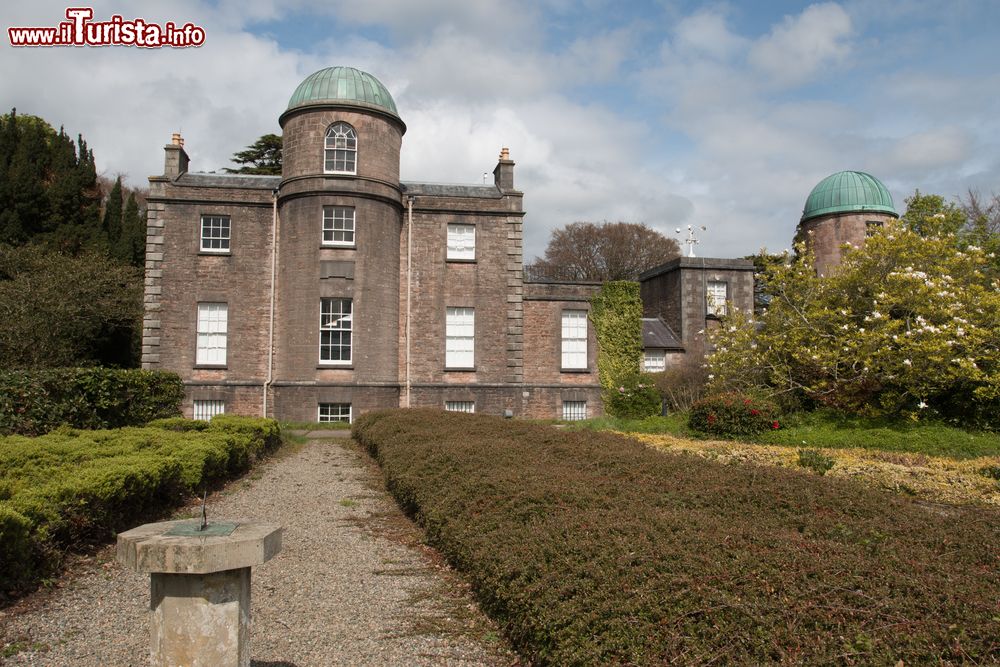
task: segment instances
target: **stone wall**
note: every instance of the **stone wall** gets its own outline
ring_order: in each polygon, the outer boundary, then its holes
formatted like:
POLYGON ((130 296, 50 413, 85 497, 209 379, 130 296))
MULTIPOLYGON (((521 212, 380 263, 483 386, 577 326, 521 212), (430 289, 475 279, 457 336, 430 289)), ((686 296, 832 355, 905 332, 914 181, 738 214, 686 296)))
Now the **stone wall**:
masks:
POLYGON ((880 225, 896 218, 890 214, 879 212, 862 213, 853 213, 833 214, 808 220, 799 224, 799 235, 815 255, 815 266, 818 276, 828 275, 833 268, 840 264, 843 255, 842 246, 849 244, 855 247, 861 247, 866 241, 869 221, 880 225))

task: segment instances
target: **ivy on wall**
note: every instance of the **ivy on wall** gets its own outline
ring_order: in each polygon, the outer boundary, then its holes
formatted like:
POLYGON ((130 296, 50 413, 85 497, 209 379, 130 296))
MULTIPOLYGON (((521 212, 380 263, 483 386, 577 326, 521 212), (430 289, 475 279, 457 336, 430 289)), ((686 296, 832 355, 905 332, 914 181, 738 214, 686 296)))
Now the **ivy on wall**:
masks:
POLYGON ((605 283, 601 289, 591 300, 590 318, 594 325, 599 349, 597 363, 605 409, 610 415, 618 417, 639 418, 659 413, 660 397, 651 378, 644 377, 640 370, 640 362, 642 355, 642 307, 639 284, 631 281, 613 281, 605 283))

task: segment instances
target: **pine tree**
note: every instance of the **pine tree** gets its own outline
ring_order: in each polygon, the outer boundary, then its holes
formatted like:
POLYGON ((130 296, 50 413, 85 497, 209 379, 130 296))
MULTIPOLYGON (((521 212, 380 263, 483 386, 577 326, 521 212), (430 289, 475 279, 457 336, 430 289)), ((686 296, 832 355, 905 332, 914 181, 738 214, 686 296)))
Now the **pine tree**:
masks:
POLYGON ((117 247, 119 252, 115 255, 124 262, 141 269, 145 267, 145 252, 146 230, 144 217, 140 213, 135 194, 130 192, 125 208, 122 223, 122 233, 117 247))
POLYGON ((107 198, 102 225, 102 230, 112 254, 117 255, 115 250, 119 245, 123 230, 122 223, 123 201, 121 178, 119 175, 107 198))

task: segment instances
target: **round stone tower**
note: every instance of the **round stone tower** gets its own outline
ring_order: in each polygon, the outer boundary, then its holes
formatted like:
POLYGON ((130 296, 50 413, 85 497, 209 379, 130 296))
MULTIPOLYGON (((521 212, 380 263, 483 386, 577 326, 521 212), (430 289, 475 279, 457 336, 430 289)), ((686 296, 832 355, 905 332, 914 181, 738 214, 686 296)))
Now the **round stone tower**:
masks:
POLYGON ((815 264, 818 275, 826 275, 840 263, 842 254, 841 246, 848 244, 857 247, 864 244, 865 240, 887 221, 899 217, 894 207, 890 193, 879 180, 867 173, 855 171, 841 171, 827 177, 815 186, 807 198, 795 238, 804 240, 806 244, 815 254, 815 264))
POLYGON ((316 421, 316 407, 352 406, 355 411, 398 402, 400 236, 403 210, 399 174, 401 140, 406 128, 387 89, 374 76, 350 67, 330 67, 313 73, 298 85, 279 121, 283 131, 283 169, 278 195, 278 268, 276 303, 275 412, 316 421))

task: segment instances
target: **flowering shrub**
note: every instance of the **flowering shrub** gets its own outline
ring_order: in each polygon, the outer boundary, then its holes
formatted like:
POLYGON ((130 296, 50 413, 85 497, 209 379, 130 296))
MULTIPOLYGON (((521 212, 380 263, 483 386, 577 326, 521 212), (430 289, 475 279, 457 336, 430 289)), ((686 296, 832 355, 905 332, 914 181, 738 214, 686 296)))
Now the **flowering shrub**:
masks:
POLYGON ((640 419, 651 416, 659 415, 661 411, 661 396, 656 387, 655 379, 646 373, 625 380, 618 386, 604 391, 604 400, 605 410, 613 416, 628 419, 640 419))
POLYGON ((693 405, 689 414, 689 427, 697 432, 725 438, 736 438, 748 436, 780 428, 777 407, 769 400, 754 398, 738 392, 730 392, 712 395, 698 401, 693 405))
POLYGON ((1000 348, 996 343, 997 323, 1000 319, 1000 283, 991 271, 991 254, 943 231, 939 236, 926 237, 896 221, 868 240, 862 248, 847 251, 841 264, 830 276, 818 277, 807 253, 798 261, 770 267, 765 280, 771 296, 767 310, 755 321, 749 313, 733 313, 712 337, 715 350, 708 360, 715 390, 763 391, 801 398, 807 404, 828 406, 843 413, 878 416, 904 414, 914 419, 945 417, 966 426, 1000 425, 1000 348))

